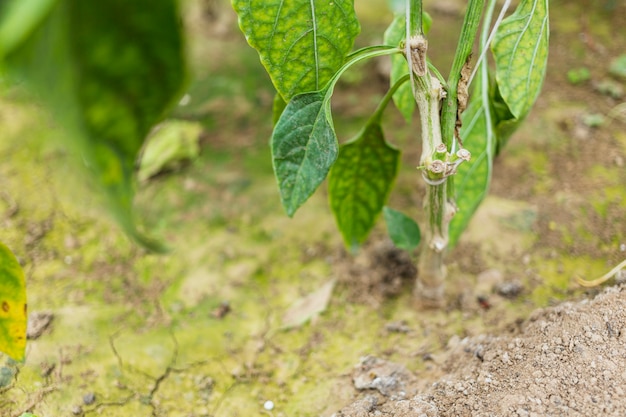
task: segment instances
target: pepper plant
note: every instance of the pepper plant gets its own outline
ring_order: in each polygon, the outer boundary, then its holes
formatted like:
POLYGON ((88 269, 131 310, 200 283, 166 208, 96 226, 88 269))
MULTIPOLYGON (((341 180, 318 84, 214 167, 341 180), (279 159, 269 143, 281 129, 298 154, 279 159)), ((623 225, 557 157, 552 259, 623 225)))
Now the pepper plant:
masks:
MULTIPOLYGON (((454 245, 489 188, 494 156, 529 112, 539 92, 545 72, 548 46, 548 0, 521 0, 514 12, 504 19, 510 0, 494 22, 496 0, 469 0, 454 59, 447 79, 429 62, 427 34, 431 18, 422 11, 422 0, 408 0, 385 34, 384 44, 351 51, 360 28, 352 0, 231 0, 249 44, 256 49, 277 91, 274 103, 274 129, 271 140, 272 160, 282 203, 288 215, 292 217, 328 176, 330 205, 346 245, 353 250, 364 242, 382 211, 392 240, 401 248, 415 249, 423 233, 416 294, 428 304, 440 304, 443 292, 444 256, 448 247, 454 245), (338 80, 346 70, 358 62, 382 56, 392 56, 391 86, 359 134, 339 146, 331 110, 331 99, 338 80), (400 151, 385 140, 381 117, 391 100, 408 121, 419 111, 422 156, 415 164, 427 187, 424 205, 426 224, 421 229, 406 215, 385 205, 399 171, 400 151), (486 57, 490 48, 493 66, 486 57)), ((101 187, 114 217, 131 238, 148 248, 159 252, 165 247, 139 230, 132 211, 136 164, 149 132, 184 92, 185 79, 184 44, 176 0, 113 0, 94 2, 79 0, 6 0, 0 3, 0 89, 15 83, 26 84, 64 130, 68 144, 76 148, 101 187)), ((6 246, 0 243, 0 349, 17 360, 23 360, 26 337, 26 302, 25 281, 18 260, 6 246)))
POLYGON ((494 23, 496 0, 469 0, 454 59, 447 79, 429 62, 427 32, 431 19, 422 9, 422 0, 408 0, 385 33, 384 44, 351 51, 360 26, 351 0, 324 2, 307 0, 267 1, 232 0, 242 30, 251 46, 256 49, 277 91, 274 103, 275 124, 271 140, 272 161, 282 203, 288 215, 292 217, 327 177, 330 205, 346 246, 352 250, 364 242, 382 211, 391 237, 400 248, 414 249, 422 239, 415 293, 427 306, 442 303, 445 273, 444 256, 448 248, 455 244, 489 188, 494 157, 529 112, 540 91, 546 69, 549 29, 547 0, 522 0, 513 13, 505 17, 510 4, 507 0, 494 23), (358 135, 340 146, 334 129, 331 101, 336 82, 347 69, 358 62, 391 54, 390 89, 358 135), (399 171, 400 150, 386 141, 381 124, 382 114, 391 99, 408 122, 417 108, 421 129, 414 134, 421 137, 421 159, 415 162, 427 188, 424 204, 426 223, 421 229, 409 217, 385 205, 399 171), (495 66, 488 65, 487 53, 490 48, 495 66))

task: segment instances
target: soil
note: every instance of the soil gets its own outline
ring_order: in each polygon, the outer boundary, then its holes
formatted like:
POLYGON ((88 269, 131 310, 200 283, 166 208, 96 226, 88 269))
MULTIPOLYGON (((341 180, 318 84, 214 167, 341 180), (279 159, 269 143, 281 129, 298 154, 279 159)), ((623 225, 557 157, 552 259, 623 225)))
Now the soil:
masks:
MULTIPOLYGON (((410 297, 416 276, 415 255, 393 248, 379 224, 360 254, 347 254, 339 238, 322 189, 290 220, 280 207, 267 147, 273 91, 253 52, 245 45, 227 1, 186 1, 191 30, 205 37, 189 43, 197 80, 189 87, 190 105, 177 108, 173 117, 203 124, 201 157, 177 171, 142 184, 136 206, 147 229, 162 236, 176 251, 158 258, 134 246, 98 208, 99 199, 72 166, 72 155, 52 141, 62 135, 39 108, 14 91, 0 97, 0 119, 6 138, 1 143, 0 223, 3 242, 12 248, 26 269, 30 309, 45 319, 28 344, 26 363, 0 362, 0 415, 15 416, 30 410, 40 417, 95 414, 105 416, 374 416, 625 415, 625 288, 583 289, 574 283, 574 276, 592 279, 605 273, 626 257, 626 119, 614 111, 625 99, 604 94, 597 85, 610 78, 624 86, 625 82, 608 75, 609 61, 625 51, 626 3, 551 1, 551 49, 547 79, 535 109, 497 158, 490 193, 457 246, 449 254, 445 309, 416 312, 410 297), (592 79, 576 85, 566 79, 568 69, 588 67, 592 79), (588 115, 605 115, 605 123, 589 127, 588 115), (290 327, 285 331, 285 313, 294 313, 290 327)), ((358 130, 388 85, 374 64, 360 76, 341 82, 333 105, 342 142, 358 130)), ((404 166, 389 204, 419 217, 424 187, 414 169, 419 156, 413 125, 407 127, 398 113, 387 111, 383 127, 389 140, 403 149, 404 166)), ((452 53, 464 1, 449 0, 434 9, 430 46, 436 66, 445 68, 452 53)), ((385 1, 355 2, 364 17, 361 45, 375 42, 389 20, 385 1)))
POLYGON ((567 303, 534 312, 518 333, 501 336, 481 336, 450 340, 444 356, 433 362, 429 370, 413 375, 401 367, 368 357, 358 366, 353 375, 355 388, 365 391, 359 400, 337 413, 335 417, 397 416, 532 416, 560 415, 575 416, 622 416, 626 414, 623 388, 626 381, 623 365, 626 357, 626 309, 626 287, 609 288, 593 299, 577 303, 567 303))

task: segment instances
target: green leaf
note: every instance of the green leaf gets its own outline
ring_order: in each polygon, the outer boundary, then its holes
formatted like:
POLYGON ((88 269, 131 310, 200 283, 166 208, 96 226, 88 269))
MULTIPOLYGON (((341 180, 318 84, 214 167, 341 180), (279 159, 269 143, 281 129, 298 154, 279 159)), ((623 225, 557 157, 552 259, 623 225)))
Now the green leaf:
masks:
POLYGON ((195 159, 200 153, 199 139, 202 131, 202 125, 197 122, 193 122, 176 120, 162 123, 151 136, 148 141, 142 154, 140 167, 138 171, 138 180, 145 181, 163 171, 179 168, 183 162, 195 159))
POLYGON ((386 202, 398 172, 400 151, 389 145, 384 138, 379 118, 373 118, 357 136, 357 137, 341 146, 338 158, 331 171, 329 178, 329 191, 330 205, 347 247, 354 250, 365 241, 383 207, 386 202))
POLYGON ((287 103, 285 102, 280 94, 276 93, 274 97, 272 111, 272 120, 274 127, 282 115, 282 114, 287 105, 287 103))
POLYGON ((449 228, 450 247, 455 246, 461 234, 466 228, 471 218, 486 195, 488 191, 491 180, 495 150, 497 143, 487 88, 483 90, 482 86, 488 83, 485 67, 484 79, 477 84, 468 107, 462 116, 463 124, 460 133, 464 146, 472 153, 472 158, 469 162, 465 162, 460 165, 455 178, 456 202, 459 210, 452 219, 449 228))
POLYGON ((289 216, 293 216, 295 212, 313 193, 326 177, 338 154, 338 145, 332 119, 330 102, 336 82, 344 71, 352 65, 360 61, 374 57, 397 53, 397 48, 384 46, 365 48, 354 53, 351 57, 334 75, 324 90, 299 94, 292 98, 283 111, 274 129, 271 140, 272 160, 283 206, 289 216))
POLYGON ((387 227, 389 235, 396 247, 409 251, 413 250, 419 245, 421 238, 420 228, 414 220, 403 213, 386 206, 383 209, 383 214, 387 227))
POLYGON ((522 0, 513 14, 502 21, 492 43, 492 50, 496 64, 496 80, 503 99, 514 116, 520 120, 527 115, 540 92, 545 74, 547 64, 549 31, 548 10, 548 0, 522 0))
POLYGON ((498 85, 494 82, 490 83, 489 98, 493 116, 492 124, 494 127, 496 139, 497 137, 496 156, 505 147, 509 139, 521 124, 524 119, 519 119, 514 116, 505 102, 500 93, 498 85))
MULTIPOLYGON (((410 123, 415 110, 416 104, 410 83, 404 83, 396 92, 393 97, 394 103, 407 122, 410 123)), ((384 42, 386 45, 397 46, 405 39, 406 35, 405 16, 402 14, 396 16, 385 32, 384 37, 384 42)), ((406 58, 401 54, 396 54, 391 56, 392 65, 390 75, 390 84, 393 86, 400 78, 409 73, 406 58)), ((432 23, 432 19, 427 13, 423 13, 422 18, 424 32, 428 33, 432 23)))
POLYGON ((609 71, 612 75, 626 79, 626 54, 622 54, 612 60, 610 64, 609 71))
POLYGON ((567 71, 566 75, 568 80, 571 84, 576 85, 581 84, 591 79, 591 74, 590 70, 586 67, 576 67, 578 68, 573 68, 567 71))
MULTIPOLYGON (((450 246, 454 246, 488 191, 491 179, 494 156, 527 115, 539 94, 545 73, 548 47, 548 7, 547 0, 522 0, 515 13, 503 21, 491 46, 496 62, 496 82, 491 84, 487 66, 483 63, 479 71, 475 88, 468 108, 462 116, 463 124, 460 132, 464 145, 472 154, 472 161, 461 164, 456 175, 456 202, 459 210, 450 223, 450 246)), ((483 48, 486 41, 486 31, 483 29, 483 48)))
POLYGON ((26 342, 27 312, 25 281, 23 272, 17 260, 9 248, 0 242, 0 350, 16 361, 22 361, 24 358, 26 342))
POLYGON ((316 1, 312 0, 270 0, 264 1, 232 0, 232 4, 239 17, 239 24, 250 45, 258 51, 262 62, 277 90, 286 102, 299 93, 321 90, 345 61, 345 57, 353 47, 354 41, 360 30, 360 26, 354 11, 353 0, 316 1))
POLYGON ((296 95, 287 105, 274 129, 271 140, 272 161, 279 188, 282 203, 287 213, 291 217, 300 206, 310 197, 327 175, 338 154, 338 146, 330 112, 330 96, 324 91, 296 95))
POLYGON ((180 93, 185 73, 183 44, 176 0, 114 0, 95 2, 87 2, 80 0, 66 0, 58 3, 48 16, 26 41, 7 56, 7 66, 15 76, 26 79, 53 112, 57 119, 68 131, 68 140, 80 150, 97 179, 108 195, 112 212, 125 231, 142 244, 154 250, 162 250, 163 246, 138 232, 132 214, 132 204, 134 192, 134 172, 138 154, 148 133, 180 93))
POLYGON ((51 11, 58 0, 9 0, 0 5, 0 62, 4 56, 20 45, 41 23, 51 11))

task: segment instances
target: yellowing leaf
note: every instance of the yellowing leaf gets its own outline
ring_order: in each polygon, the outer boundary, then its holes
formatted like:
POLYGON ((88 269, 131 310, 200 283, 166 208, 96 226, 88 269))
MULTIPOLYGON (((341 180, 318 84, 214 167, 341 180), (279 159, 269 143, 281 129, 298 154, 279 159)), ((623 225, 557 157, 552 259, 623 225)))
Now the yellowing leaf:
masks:
POLYGON ((0 350, 8 355, 16 361, 20 361, 24 359, 26 340, 27 316, 25 281, 23 272, 17 260, 11 251, 4 244, 0 243, 0 350))
POLYGON ((345 61, 346 54, 351 50, 355 39, 361 29, 355 13, 352 0, 317 1, 307 0, 268 0, 262 1, 232 0, 232 4, 239 17, 239 24, 250 45, 258 51, 262 62, 270 76, 277 90, 286 102, 299 93, 321 90, 345 61))

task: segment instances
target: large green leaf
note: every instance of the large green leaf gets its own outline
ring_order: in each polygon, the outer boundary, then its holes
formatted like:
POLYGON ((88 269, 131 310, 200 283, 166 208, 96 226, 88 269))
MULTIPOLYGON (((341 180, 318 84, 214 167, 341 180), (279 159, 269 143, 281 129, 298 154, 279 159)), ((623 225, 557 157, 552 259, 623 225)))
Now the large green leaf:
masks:
POLYGON ((292 216, 299 207, 310 197, 327 175, 330 168, 337 158, 338 146, 330 111, 330 97, 325 90, 297 95, 288 103, 276 125, 271 139, 272 161, 279 188, 282 203, 288 215, 292 216))
POLYGON ((24 359, 26 340, 27 313, 25 281, 23 272, 17 260, 13 254, 5 245, 0 242, 0 350, 16 361, 20 361, 24 359))
MULTIPOLYGON (((408 124, 411 120, 415 110, 416 104, 410 83, 404 83, 396 92, 393 97, 394 103, 407 122, 408 124)), ((404 14, 398 14, 384 33, 384 42, 386 45, 397 46, 406 38, 405 22, 405 18, 404 14)), ((409 73, 407 62, 403 55, 399 54, 391 55, 391 63, 390 82, 392 86, 400 79, 404 76, 409 73)), ((428 33, 432 23, 432 19, 427 13, 423 13, 422 17, 422 21, 424 33, 428 33)))
POLYGON ((321 90, 344 62, 347 54, 352 48, 360 27, 354 11, 353 0, 322 1, 318 0, 232 0, 232 4, 239 17, 239 24, 250 45, 256 49, 276 88, 286 101, 300 93, 321 90))
POLYGON ((527 115, 534 103, 541 89, 547 64, 549 28, 548 11, 548 0, 522 0, 513 14, 502 21, 491 44, 496 64, 496 81, 502 98, 514 116, 520 120, 527 115))
POLYGON ((329 195, 331 207, 347 247, 354 249, 364 241, 373 227, 377 218, 386 202, 398 172, 400 152, 385 141, 379 119, 375 118, 367 124, 357 137, 341 146, 338 158, 331 171, 329 178, 329 195))
POLYGON ((114 0, 91 2, 80 0, 60 1, 38 28, 19 46, 7 55, 7 67, 18 77, 26 80, 55 114, 57 120, 67 129, 70 142, 77 145, 99 182, 107 192, 114 215, 127 232, 138 241, 155 250, 162 249, 157 243, 141 235, 136 229, 132 214, 132 203, 134 191, 133 175, 138 154, 149 131, 180 92, 185 74, 180 23, 175 0, 114 0))
POLYGON ((421 233, 418 225, 413 219, 401 212, 385 206, 383 210, 383 214, 387 227, 389 235, 396 247, 409 251, 414 250, 419 244, 421 240, 421 233))

